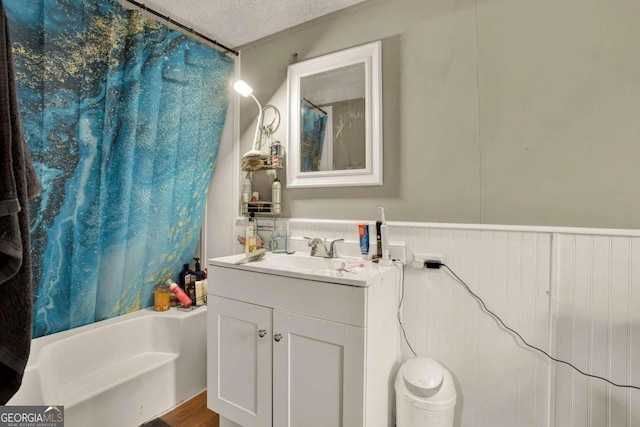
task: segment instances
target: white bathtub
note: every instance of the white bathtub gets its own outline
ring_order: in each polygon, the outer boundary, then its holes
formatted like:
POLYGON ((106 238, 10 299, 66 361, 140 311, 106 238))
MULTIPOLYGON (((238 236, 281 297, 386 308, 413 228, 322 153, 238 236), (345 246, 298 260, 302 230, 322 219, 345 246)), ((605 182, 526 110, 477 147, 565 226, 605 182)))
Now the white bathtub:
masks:
POLYGON ((181 402, 198 394, 206 389, 206 305, 189 312, 180 311, 174 308, 166 312, 156 312, 151 308, 32 340, 32 347, 22 386, 16 395, 9 401, 8 405, 64 405, 65 427, 101 426, 112 427, 137 426, 169 410, 181 402))

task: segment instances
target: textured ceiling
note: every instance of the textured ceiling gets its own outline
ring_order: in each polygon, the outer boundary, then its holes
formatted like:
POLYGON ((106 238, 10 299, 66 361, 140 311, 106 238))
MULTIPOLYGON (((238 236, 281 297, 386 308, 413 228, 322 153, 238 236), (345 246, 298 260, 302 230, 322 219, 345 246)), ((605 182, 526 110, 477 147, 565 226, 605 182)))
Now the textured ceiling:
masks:
MULTIPOLYGON (((178 0, 143 0, 139 2, 227 46, 233 48, 242 46, 262 38, 364 1, 365 0, 178 0)), ((122 1, 125 6, 127 1, 122 1)))

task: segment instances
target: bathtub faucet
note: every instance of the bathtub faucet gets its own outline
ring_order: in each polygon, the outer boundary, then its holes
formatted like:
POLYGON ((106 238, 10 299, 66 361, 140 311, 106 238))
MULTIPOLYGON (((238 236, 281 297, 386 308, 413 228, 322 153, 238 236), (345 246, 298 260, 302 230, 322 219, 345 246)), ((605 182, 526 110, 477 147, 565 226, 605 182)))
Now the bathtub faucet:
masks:
POLYGON ((327 239, 317 238, 303 237, 309 241, 308 246, 311 246, 310 256, 328 258, 337 258, 338 256, 336 247, 335 243, 344 241, 344 239, 339 239, 333 240, 329 242, 329 248, 327 248, 327 239))

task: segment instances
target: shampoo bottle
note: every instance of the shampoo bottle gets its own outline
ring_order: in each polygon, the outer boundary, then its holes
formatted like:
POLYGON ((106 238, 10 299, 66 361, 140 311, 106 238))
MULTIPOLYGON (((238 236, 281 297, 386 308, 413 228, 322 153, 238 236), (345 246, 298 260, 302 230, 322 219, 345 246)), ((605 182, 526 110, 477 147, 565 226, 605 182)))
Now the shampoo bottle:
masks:
POLYGON ((183 270, 180 272, 179 277, 179 287, 184 291, 185 291, 187 283, 191 282, 191 272, 189 268, 189 264, 185 263, 184 265, 183 263, 183 270))
POLYGON ((194 295, 192 298, 192 303, 197 306, 202 305, 204 300, 203 292, 202 288, 203 286, 203 282, 206 276, 204 271, 201 269, 200 258, 196 257, 194 258, 195 264, 195 271, 192 273, 195 278, 194 282, 195 284, 194 295))
POLYGON ((273 203, 272 213, 277 214, 281 213, 281 183, 276 176, 272 184, 272 205, 273 203))

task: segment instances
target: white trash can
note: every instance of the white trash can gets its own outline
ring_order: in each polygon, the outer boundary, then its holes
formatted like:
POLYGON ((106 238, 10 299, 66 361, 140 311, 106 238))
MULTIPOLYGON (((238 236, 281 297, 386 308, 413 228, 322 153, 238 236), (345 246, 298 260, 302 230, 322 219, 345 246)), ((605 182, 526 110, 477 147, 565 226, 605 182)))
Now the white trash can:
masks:
POLYGON ((436 361, 425 357, 415 357, 406 361, 401 367, 395 379, 396 405, 396 427, 453 427, 455 406, 457 397, 454 383, 449 371, 436 361))

